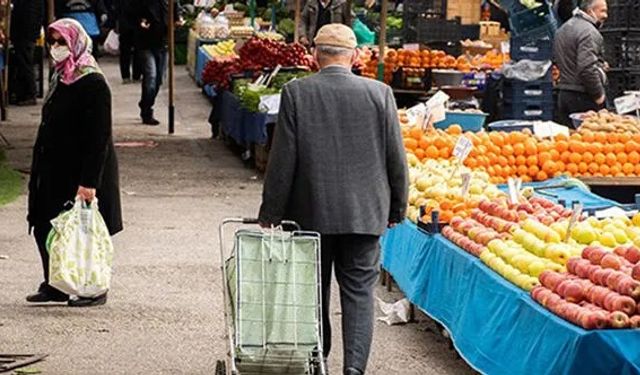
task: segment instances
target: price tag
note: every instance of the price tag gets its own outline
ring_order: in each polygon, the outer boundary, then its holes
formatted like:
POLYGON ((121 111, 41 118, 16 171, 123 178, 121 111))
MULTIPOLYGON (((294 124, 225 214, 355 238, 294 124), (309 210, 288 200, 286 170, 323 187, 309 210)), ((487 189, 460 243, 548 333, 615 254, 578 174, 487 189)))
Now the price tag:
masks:
POLYGON ((468 156, 473 146, 473 144, 468 138, 464 136, 460 136, 454 148, 453 152, 453 156, 457 158, 461 164, 468 156))
POLYGON ((501 52, 504 54, 510 54, 510 42, 508 41, 504 41, 502 42, 501 43, 501 52))
POLYGON ((574 210, 569 222, 565 239, 565 242, 568 242, 570 238, 571 234, 571 232, 573 228, 582 214, 583 207, 582 203, 579 203, 574 206, 574 210))
POLYGON ((467 172, 461 174, 462 181, 461 192, 461 196, 464 197, 467 195, 470 185, 471 177, 472 177, 471 173, 467 172))
POLYGON ((640 100, 638 96, 634 95, 625 95, 614 100, 615 107, 618 114, 627 114, 636 111, 640 109, 640 100))
POLYGON ((569 136, 569 129, 552 121, 537 121, 533 123, 533 131, 536 136, 541 138, 545 138, 554 137, 558 135, 562 135, 569 136))
POLYGON ((259 110, 270 115, 277 115, 279 112, 281 98, 281 94, 274 94, 272 95, 265 95, 260 97, 259 110))
POLYGON ((508 192, 509 200, 511 204, 517 204, 519 201, 519 193, 517 181, 513 178, 509 178, 507 183, 508 187, 508 192))
POLYGON ((409 121, 412 125, 416 125, 420 126, 424 120, 423 117, 426 116, 427 112, 427 108, 426 108, 425 104, 421 103, 417 105, 410 108, 406 111, 409 121), (422 118, 422 121, 418 122, 421 118, 422 118))
POLYGON ((404 50, 412 51, 416 51, 420 50, 420 44, 416 43, 411 43, 409 44, 404 44, 403 47, 404 50))

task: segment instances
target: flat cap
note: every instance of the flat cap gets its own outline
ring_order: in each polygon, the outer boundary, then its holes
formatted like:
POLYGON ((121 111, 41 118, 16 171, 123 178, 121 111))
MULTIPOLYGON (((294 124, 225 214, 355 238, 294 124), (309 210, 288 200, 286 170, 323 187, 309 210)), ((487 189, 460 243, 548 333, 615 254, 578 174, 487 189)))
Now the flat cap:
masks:
POLYGON ((356 37, 352 29, 346 25, 335 23, 322 26, 314 39, 315 45, 322 45, 346 48, 355 49, 357 45, 356 37))

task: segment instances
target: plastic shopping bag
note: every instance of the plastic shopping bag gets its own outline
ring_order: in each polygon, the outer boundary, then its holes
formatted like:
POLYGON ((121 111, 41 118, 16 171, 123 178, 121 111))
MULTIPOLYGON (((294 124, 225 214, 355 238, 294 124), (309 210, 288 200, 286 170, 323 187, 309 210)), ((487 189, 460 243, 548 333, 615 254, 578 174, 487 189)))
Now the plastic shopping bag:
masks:
POLYGON ((112 55, 118 55, 119 53, 119 35, 114 30, 110 30, 112 31, 109 31, 108 35, 103 45, 105 52, 112 55))
POLYGON ((51 221, 53 228, 47 241, 47 248, 50 257, 49 268, 51 286, 67 294, 90 298, 99 296, 107 292, 110 286, 112 260, 113 256, 113 244, 104 220, 98 210, 97 198, 87 206, 81 199, 77 199, 72 209, 61 214, 51 221))

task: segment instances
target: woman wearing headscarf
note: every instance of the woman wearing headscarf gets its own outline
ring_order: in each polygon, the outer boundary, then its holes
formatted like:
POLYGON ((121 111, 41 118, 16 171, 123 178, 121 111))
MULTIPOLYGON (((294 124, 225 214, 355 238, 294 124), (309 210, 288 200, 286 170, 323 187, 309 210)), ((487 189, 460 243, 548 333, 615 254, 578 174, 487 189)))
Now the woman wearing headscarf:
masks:
POLYGON ((89 202, 98 197, 99 208, 111 235, 122 230, 117 162, 112 139, 111 92, 104 76, 92 55, 92 40, 77 21, 70 19, 61 19, 51 24, 48 29, 51 56, 54 63, 54 72, 42 112, 42 118, 34 148, 29 191, 29 204, 28 215, 29 229, 33 231, 42 261, 44 280, 36 293, 28 296, 26 301, 35 303, 52 302, 68 302, 70 306, 87 306, 105 304, 107 294, 94 298, 72 298, 49 285, 49 258, 46 246, 46 238, 51 229, 50 220, 57 216, 65 209, 65 205, 77 197, 89 202))

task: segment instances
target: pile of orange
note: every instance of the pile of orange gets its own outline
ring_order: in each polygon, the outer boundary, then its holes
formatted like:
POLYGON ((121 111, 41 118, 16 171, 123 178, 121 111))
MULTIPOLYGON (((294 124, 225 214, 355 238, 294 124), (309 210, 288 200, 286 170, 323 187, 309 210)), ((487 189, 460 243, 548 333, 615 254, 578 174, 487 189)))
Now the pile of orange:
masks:
MULTIPOLYGON (((560 135, 552 139, 539 140, 529 130, 518 132, 484 132, 476 133, 466 132, 465 134, 475 145, 464 163, 468 168, 485 170, 491 177, 493 183, 505 183, 509 177, 519 177, 526 181, 541 181, 561 175, 567 175, 577 177, 615 177, 640 176, 640 134, 594 132, 584 129, 567 136, 560 135)), ((422 160, 430 158, 439 158, 448 159, 462 130, 459 126, 453 126, 445 131, 438 130, 427 133, 418 128, 405 128, 403 133, 406 150, 422 160)))

